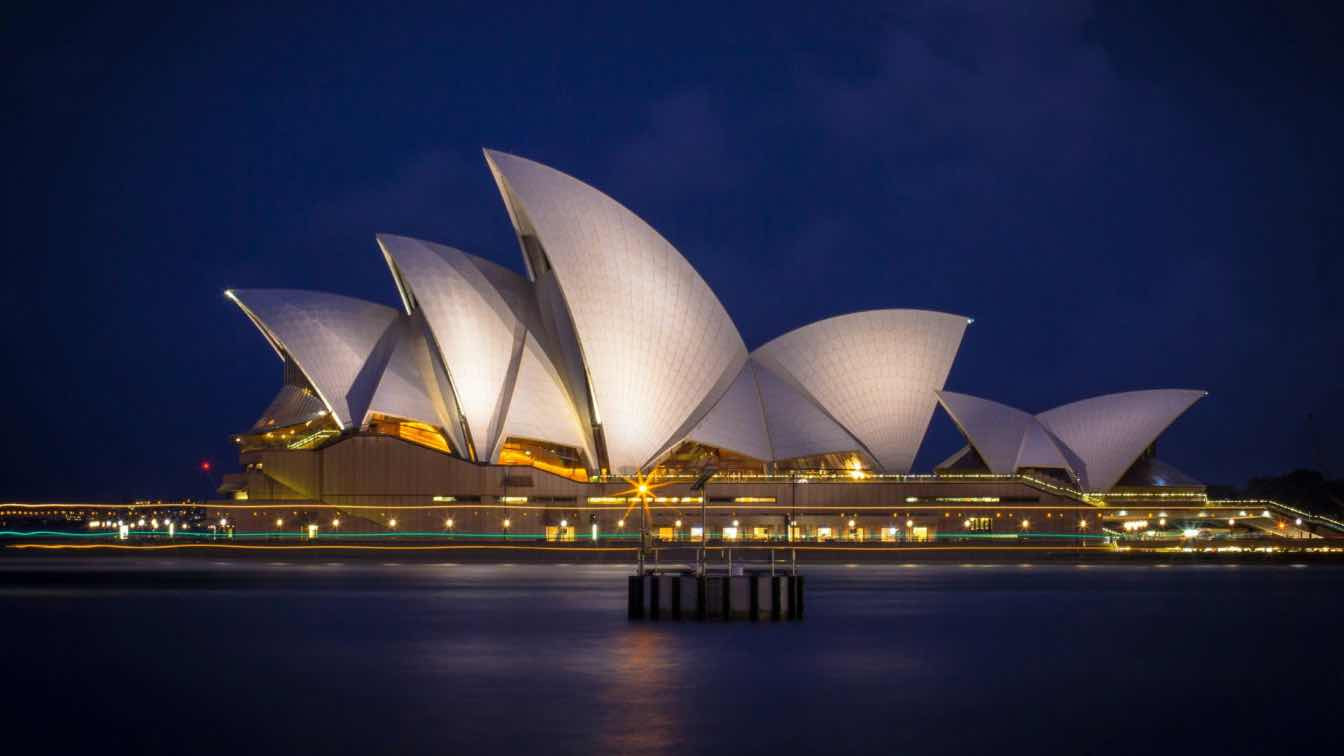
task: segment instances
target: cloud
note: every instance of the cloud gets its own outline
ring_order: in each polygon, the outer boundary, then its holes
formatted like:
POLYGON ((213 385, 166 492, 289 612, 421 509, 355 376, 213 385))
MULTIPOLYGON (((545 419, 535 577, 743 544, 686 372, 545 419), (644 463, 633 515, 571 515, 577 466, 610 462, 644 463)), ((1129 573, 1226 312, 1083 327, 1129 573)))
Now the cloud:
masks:
POLYGON ((624 186, 648 195, 684 195, 691 192, 722 191, 736 186, 741 177, 741 166, 732 154, 727 133, 707 91, 699 89, 672 94, 652 101, 645 108, 644 129, 612 153, 610 170, 624 186))
POLYGON ((926 168, 906 174, 906 181, 918 184, 924 192, 1001 182, 1024 173, 1075 174, 1096 156, 1094 132, 1120 113, 1111 97, 1119 81, 1100 49, 1087 40, 1088 3, 1061 3, 1021 10, 993 7, 989 4, 930 4, 911 17, 896 20, 885 32, 870 75, 843 77, 805 70, 799 75, 799 96, 811 104, 815 120, 828 138, 889 158, 917 157, 926 168))

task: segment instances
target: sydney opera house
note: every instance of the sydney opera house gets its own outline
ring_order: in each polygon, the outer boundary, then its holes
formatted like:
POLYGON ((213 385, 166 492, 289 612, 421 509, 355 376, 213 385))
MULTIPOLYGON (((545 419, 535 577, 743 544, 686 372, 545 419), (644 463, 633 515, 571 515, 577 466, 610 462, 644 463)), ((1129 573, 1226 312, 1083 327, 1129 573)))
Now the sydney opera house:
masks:
POLYGON ((283 367, 283 384, 256 424, 235 436, 243 471, 226 477, 220 492, 233 501, 219 511, 260 524, 308 522, 353 527, 586 539, 633 528, 631 503, 646 495, 651 502, 654 532, 664 538, 698 537, 700 504, 707 505, 711 537, 919 540, 956 533, 1087 533, 1132 501, 1135 516, 1155 516, 1156 509, 1209 508, 1202 485, 1155 457, 1156 439, 1205 392, 1150 389, 1080 400, 1035 414, 946 389, 945 382, 971 320, 963 315, 907 309, 856 312, 806 325, 749 350, 720 300, 687 260, 658 232, 610 197, 564 173, 513 155, 486 150, 485 157, 521 246, 524 274, 438 243, 390 235, 376 237, 398 296, 399 308, 313 291, 241 289, 226 293, 266 340, 283 367), (912 475, 912 464, 939 405, 965 436, 966 446, 929 473, 912 475))

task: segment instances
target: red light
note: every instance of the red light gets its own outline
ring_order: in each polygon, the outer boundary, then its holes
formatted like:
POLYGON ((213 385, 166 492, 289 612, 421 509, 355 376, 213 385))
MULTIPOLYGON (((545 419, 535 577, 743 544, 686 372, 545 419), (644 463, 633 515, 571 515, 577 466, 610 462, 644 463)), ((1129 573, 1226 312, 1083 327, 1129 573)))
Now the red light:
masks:
POLYGON ((211 463, 208 461, 203 461, 200 466, 201 470, 207 472, 211 469, 211 463))

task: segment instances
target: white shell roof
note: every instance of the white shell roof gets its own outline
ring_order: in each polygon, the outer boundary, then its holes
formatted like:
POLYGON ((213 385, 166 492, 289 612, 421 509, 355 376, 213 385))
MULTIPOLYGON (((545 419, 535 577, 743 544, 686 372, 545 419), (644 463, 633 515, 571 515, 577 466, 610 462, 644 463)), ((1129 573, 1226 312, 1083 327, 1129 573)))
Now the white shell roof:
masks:
POLYGON ((1041 413, 1037 417, 1045 428, 1081 458, 1086 469, 1075 470, 1086 490, 1103 491, 1111 489, 1145 449, 1178 417, 1199 399, 1207 395, 1206 391, 1169 389, 1119 393, 1082 400, 1041 413))
POLYGON ((785 460, 830 453, 862 451, 863 447, 857 440, 809 397, 753 359, 747 365, 754 373, 764 409, 766 424, 774 460, 785 460))
POLYGON ((1035 418, 1028 413, 1000 403, 950 391, 938 391, 937 395, 941 403, 963 434, 975 448, 991 471, 996 474, 1011 474, 1016 471, 1018 458, 1028 428, 1037 424, 1035 418))
POLYGON ((266 289, 228 291, 227 296, 238 304, 282 357, 287 354, 305 375, 338 423, 345 428, 354 427, 361 419, 375 388, 381 365, 366 369, 371 357, 377 361, 379 354, 385 356, 391 347, 391 340, 386 338, 389 328, 399 317, 395 309, 365 301, 326 293, 297 290, 266 289))
POLYGON ((886 473, 909 473, 936 404, 935 392, 943 387, 969 320, 962 316, 922 310, 890 309, 862 312, 830 318, 803 327, 779 337, 752 353, 752 358, 805 391, 859 442, 886 473))
POLYGON ((487 458, 501 429, 502 413, 506 399, 505 391, 516 341, 522 338, 521 328, 504 299, 468 255, 452 247, 386 234, 376 237, 403 290, 403 301, 422 312, 445 366, 461 412, 466 421, 477 458, 487 458))
POLYGON ((749 361, 714 407, 688 436, 690 440, 728 450, 764 461, 774 460, 769 436, 766 429, 764 410, 760 393, 757 387, 754 368, 749 361))
POLYGON ((593 451, 584 432, 578 415, 563 389, 560 376, 533 334, 528 333, 519 353, 517 369, 513 377, 511 396, 501 431, 490 454, 490 461, 498 461, 504 443, 510 436, 563 444, 585 451, 590 465, 595 464, 593 451))
POLYGON ((393 327, 397 334, 395 343, 364 417, 367 423, 369 413, 375 412, 436 426, 441 424, 438 412, 428 390, 424 368, 417 351, 424 348, 423 335, 417 332, 409 318, 401 316, 393 327))
POLYGON ((1082 466, 1080 461, 1057 439, 1050 434, 1034 417, 1032 422, 1026 427, 1015 465, 1016 468, 1055 468, 1067 470, 1077 477, 1075 470, 1082 466))
POLYGON ((563 173, 531 161, 488 150, 485 154, 520 237, 526 230, 535 233, 556 276, 574 324, 613 472, 641 469, 693 427, 727 389, 746 359, 746 348, 722 303, 681 254, 649 225, 605 194, 563 173))
POLYGON ((319 397, 305 387, 289 383, 285 383, 262 415, 252 427, 251 432, 263 431, 268 429, 306 422, 316 419, 329 411, 319 397))
POLYGON ((391 235, 379 235, 378 241, 393 270, 407 306, 423 314, 442 359, 480 460, 497 460, 504 441, 511 435, 563 444, 585 450, 592 460, 593 452, 554 367, 539 337, 544 338, 530 282, 502 266, 442 245, 391 235))
MULTIPOLYGON (((1034 416, 1021 410, 989 400, 949 391, 939 391, 936 396, 963 434, 979 454, 994 474, 1012 474, 1022 468, 1059 468, 1072 472, 1072 468, 1055 442, 1034 416)), ((955 456, 943 465, 955 460, 955 456)))

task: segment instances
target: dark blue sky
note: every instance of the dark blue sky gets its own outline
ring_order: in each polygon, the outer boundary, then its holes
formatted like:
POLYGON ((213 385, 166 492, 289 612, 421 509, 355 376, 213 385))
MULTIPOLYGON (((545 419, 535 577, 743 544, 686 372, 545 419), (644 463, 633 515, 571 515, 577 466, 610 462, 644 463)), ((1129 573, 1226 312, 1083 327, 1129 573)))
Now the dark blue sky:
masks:
MULTIPOLYGON (((312 287, 395 304, 396 292, 372 237, 383 230, 441 241, 521 269, 520 254, 479 149, 487 145, 545 162, 601 188, 645 218, 685 254, 722 298, 750 347, 818 318, 879 306, 932 308, 974 316, 948 387, 1036 411, 1095 394, 1142 388, 1207 388, 1211 393, 1167 433, 1161 456, 1209 483, 1315 465, 1344 476, 1344 337, 1340 134, 1344 133, 1339 19, 1305 4, 1153 3, 1154 9, 1080 3, 920 3, 859 8, 658 4, 579 10, 509 3, 391 10, 372 4, 291 12, 175 6, 11 9, 1 29, 5 80, 7 360, 1 380, 10 420, 0 498, 200 496, 208 489, 194 467, 203 457, 232 470, 230 433, 250 426, 281 382, 280 365, 256 331, 220 294, 227 287, 312 287)), ((961 443, 940 410, 916 466, 926 470, 961 443)))

